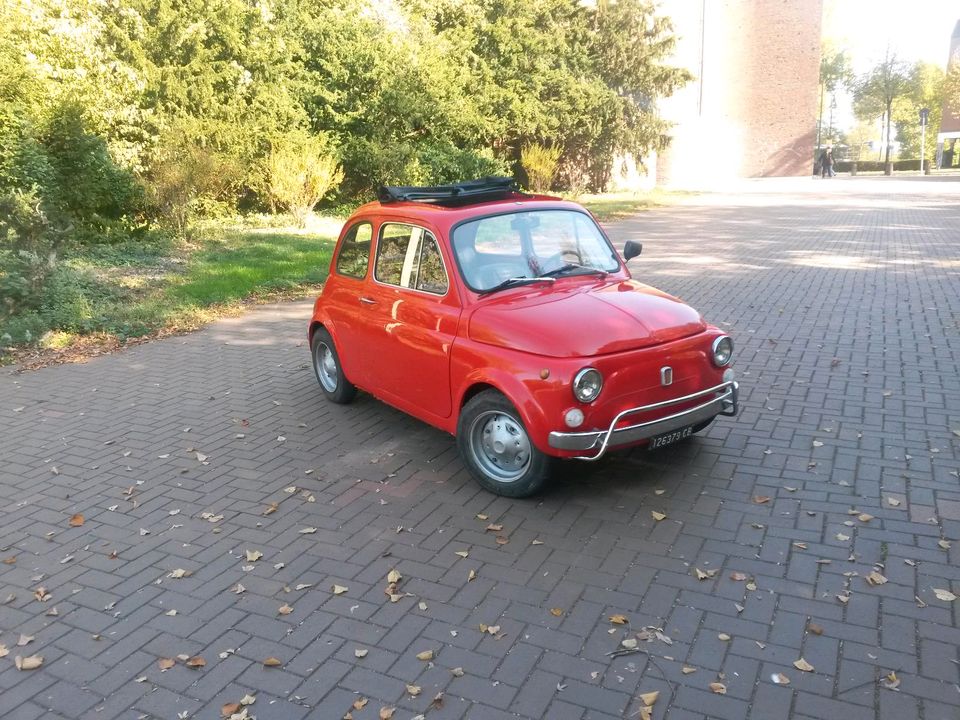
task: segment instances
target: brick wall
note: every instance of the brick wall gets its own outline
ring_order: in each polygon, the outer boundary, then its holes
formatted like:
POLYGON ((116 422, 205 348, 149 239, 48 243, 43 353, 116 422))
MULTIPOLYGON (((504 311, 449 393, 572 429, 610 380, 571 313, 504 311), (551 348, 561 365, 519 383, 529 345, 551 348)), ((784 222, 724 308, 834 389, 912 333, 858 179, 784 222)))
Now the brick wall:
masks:
POLYGON ((672 146, 657 159, 658 180, 668 184, 696 184, 739 177, 798 176, 811 174, 817 112, 822 0, 665 0, 661 11, 672 17, 679 40, 674 62, 687 67, 697 79, 660 106, 664 116, 675 123, 672 146))

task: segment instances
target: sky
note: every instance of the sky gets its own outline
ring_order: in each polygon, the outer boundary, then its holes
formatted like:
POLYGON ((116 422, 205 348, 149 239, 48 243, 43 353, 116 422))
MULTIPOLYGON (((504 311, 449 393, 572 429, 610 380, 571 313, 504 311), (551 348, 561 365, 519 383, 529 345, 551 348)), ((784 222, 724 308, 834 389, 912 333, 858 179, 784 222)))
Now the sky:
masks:
POLYGON ((888 43, 900 59, 910 62, 922 60, 946 66, 951 35, 960 15, 960 0, 824 0, 822 36, 847 49, 853 61, 855 72, 863 73, 883 58, 888 43))

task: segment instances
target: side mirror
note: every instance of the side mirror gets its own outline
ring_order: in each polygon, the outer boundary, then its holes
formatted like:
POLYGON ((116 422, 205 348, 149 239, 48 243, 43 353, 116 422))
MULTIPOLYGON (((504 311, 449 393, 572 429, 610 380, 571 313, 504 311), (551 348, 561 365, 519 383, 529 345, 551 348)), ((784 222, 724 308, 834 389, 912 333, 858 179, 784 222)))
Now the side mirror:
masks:
POLYGON ((625 260, 628 261, 642 253, 642 243, 630 240, 624 244, 623 255, 625 260))

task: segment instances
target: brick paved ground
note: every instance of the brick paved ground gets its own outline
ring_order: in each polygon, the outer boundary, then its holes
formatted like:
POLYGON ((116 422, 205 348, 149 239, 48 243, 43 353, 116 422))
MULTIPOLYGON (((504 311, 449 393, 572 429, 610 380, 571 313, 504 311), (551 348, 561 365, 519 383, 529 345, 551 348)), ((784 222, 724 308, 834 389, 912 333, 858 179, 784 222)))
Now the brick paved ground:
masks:
POLYGON ((617 455, 598 465, 572 465, 545 496, 524 502, 480 492, 462 469, 452 439, 364 396, 347 408, 324 403, 309 369, 303 336, 309 303, 261 308, 193 335, 160 341, 83 364, 0 377, 0 560, 0 617, 1 718, 217 718, 222 704, 255 694, 250 712, 260 718, 341 718, 360 697, 370 700, 353 718, 378 718, 382 707, 395 707, 397 720, 548 718, 552 720, 638 717, 638 693, 660 690, 654 718, 870 718, 954 720, 960 715, 958 602, 938 600, 932 588, 960 590, 960 461, 960 286, 958 184, 840 180, 752 183, 741 194, 700 196, 610 228, 615 239, 642 238, 645 255, 631 263, 636 276, 684 297, 734 336, 744 393, 742 415, 677 448, 617 455), (668 637, 638 644, 642 652, 616 657, 608 654, 646 625, 668 637), (206 667, 159 669, 157 658, 204 657, 206 667), (383 593, 393 567, 404 575, 396 604, 383 593), (42 669, 18 672, 13 657, 42 654, 42 669), (871 587, 864 577, 876 568, 889 582, 871 587), (900 684, 894 691, 877 682, 893 670, 900 684), (503 546, 484 527, 502 523, 503 546), (801 656, 816 669, 806 674, 792 665, 801 656), (610 614, 625 614, 631 626, 611 625, 610 614), (788 687, 771 682, 775 672, 790 678, 788 687), (727 695, 707 689, 719 679, 727 695), (17 648, 21 632, 35 639, 17 648), (698 581, 696 569, 717 574, 698 581))

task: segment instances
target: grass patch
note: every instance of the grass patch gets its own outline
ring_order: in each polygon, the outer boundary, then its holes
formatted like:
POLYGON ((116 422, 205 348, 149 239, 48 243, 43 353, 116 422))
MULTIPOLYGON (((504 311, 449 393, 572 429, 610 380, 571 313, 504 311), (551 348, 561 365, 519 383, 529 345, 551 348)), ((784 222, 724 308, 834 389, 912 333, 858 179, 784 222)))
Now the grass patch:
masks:
POLYGON ((306 231, 293 229, 210 225, 201 229, 192 245, 182 245, 160 238, 122 244, 83 248, 62 259, 48 283, 41 306, 0 322, 0 361, 6 345, 8 358, 68 356, 82 348, 89 355, 94 347, 113 348, 131 339, 193 329, 221 316, 236 312, 245 301, 293 297, 317 289, 326 277, 339 226, 336 219, 322 219, 306 231))
POLYGON ((583 195, 578 198, 571 198, 588 209, 602 222, 609 222, 622 219, 657 206, 668 205, 675 201, 678 196, 693 193, 685 193, 677 191, 670 191, 657 188, 650 191, 594 194, 583 195))

